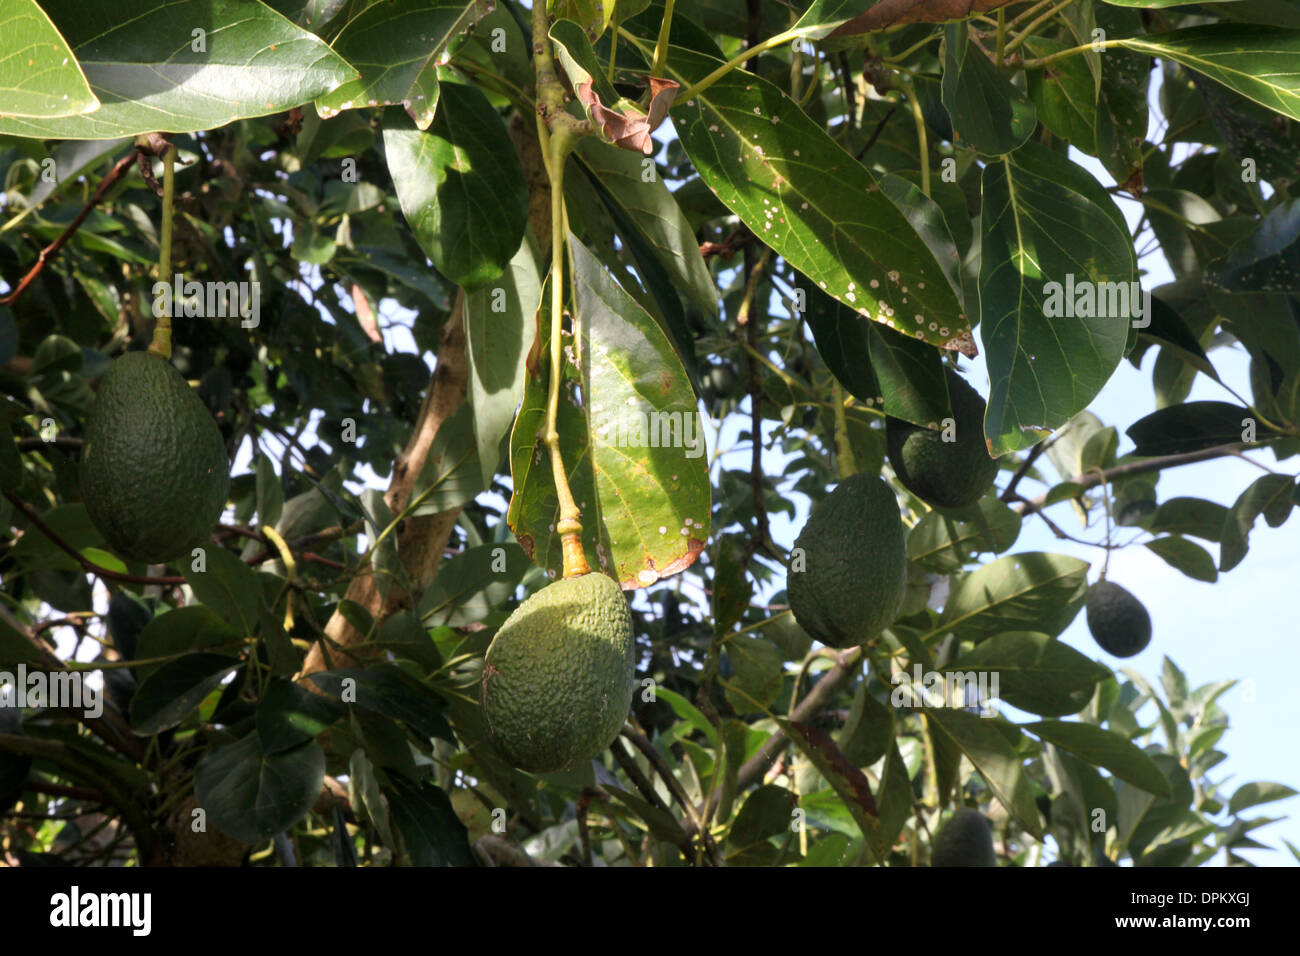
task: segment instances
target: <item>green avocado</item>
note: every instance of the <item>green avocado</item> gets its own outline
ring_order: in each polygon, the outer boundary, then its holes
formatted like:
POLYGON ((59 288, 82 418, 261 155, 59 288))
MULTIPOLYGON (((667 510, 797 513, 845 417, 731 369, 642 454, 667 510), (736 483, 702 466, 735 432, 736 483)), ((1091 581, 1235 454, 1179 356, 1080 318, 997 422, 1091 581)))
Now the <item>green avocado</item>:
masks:
POLYGON ((810 635, 830 647, 845 648, 872 640, 898 616, 906 592, 907 566, 903 526, 894 492, 882 478, 861 472, 841 482, 827 497, 817 504, 795 542, 787 572, 787 594, 796 621, 810 635))
POLYGON ((516 768, 530 772, 543 773, 570 769, 597 756, 610 745, 626 721, 633 694, 635 670, 634 642, 630 612, 619 585, 601 572, 558 580, 526 599, 505 621, 488 648, 482 673, 483 718, 494 747, 516 768))
POLYGON ((1152 634, 1152 624, 1147 610, 1137 598, 1121 586, 1103 579, 1094 584, 1089 590, 1085 607, 1088 627, 1098 645, 1109 654, 1123 658, 1138 655, 1148 644, 1152 634))
POLYGON ((933 507, 953 509, 967 507, 979 500, 992 485, 999 469, 996 460, 990 457, 983 432, 986 403, 962 377, 950 368, 945 368, 953 422, 951 441, 944 441, 944 430, 931 430, 891 417, 886 419, 886 441, 889 460, 900 482, 909 490, 933 507))
POLYGON ((996 867, 996 860, 990 823, 986 817, 977 810, 963 807, 957 810, 945 825, 939 830, 934 839, 931 852, 931 866, 936 867, 996 867))
POLYGON ((229 484, 229 464, 222 436, 209 412, 171 363, 156 354, 132 351, 115 360, 101 380, 87 423, 80 467, 80 487, 90 519, 112 549, 126 557, 151 563, 164 563, 208 542, 212 527, 225 507, 229 484))

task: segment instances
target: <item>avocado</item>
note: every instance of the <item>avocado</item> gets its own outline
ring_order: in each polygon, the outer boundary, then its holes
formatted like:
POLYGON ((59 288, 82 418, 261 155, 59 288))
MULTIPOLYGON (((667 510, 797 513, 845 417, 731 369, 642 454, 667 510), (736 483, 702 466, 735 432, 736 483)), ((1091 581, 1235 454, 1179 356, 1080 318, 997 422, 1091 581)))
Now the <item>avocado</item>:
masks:
POLYGON ((987 403, 954 369, 945 369, 953 422, 951 441, 944 441, 944 431, 921 427, 892 417, 886 418, 886 442, 889 460, 899 480, 907 489, 933 507, 951 509, 967 507, 978 501, 991 487, 999 469, 996 460, 989 456, 982 426, 987 403))
POLYGON ((796 539, 787 575, 787 594, 796 621, 810 635, 830 647, 845 648, 872 640, 898 616, 906 592, 907 566, 903 527, 895 495, 889 485, 877 475, 859 473, 841 482, 825 499, 818 503, 796 539))
POLYGON ((155 564, 170 561, 207 542, 212 528, 225 506, 229 484, 229 462, 217 424, 177 370, 164 358, 148 352, 129 352, 114 361, 102 379, 88 417, 80 467, 80 487, 90 519, 112 549, 126 557, 155 564))
POLYGON ((1138 654, 1148 645, 1152 632, 1150 616, 1141 602, 1123 587, 1103 579, 1091 586, 1086 602, 1086 619, 1090 632, 1099 646, 1113 656, 1125 658, 1138 654))
POLYGON ((570 769, 599 755, 616 738, 627 717, 633 696, 635 668, 634 643, 630 611, 619 585, 603 573, 595 572, 556 581, 526 599, 503 624, 487 649, 482 675, 482 702, 485 725, 496 749, 516 768, 538 774, 570 769))
POLYGON ((996 867, 996 861, 991 826, 987 818, 977 810, 963 807, 957 810, 935 836, 931 852, 931 866, 936 867, 996 867))

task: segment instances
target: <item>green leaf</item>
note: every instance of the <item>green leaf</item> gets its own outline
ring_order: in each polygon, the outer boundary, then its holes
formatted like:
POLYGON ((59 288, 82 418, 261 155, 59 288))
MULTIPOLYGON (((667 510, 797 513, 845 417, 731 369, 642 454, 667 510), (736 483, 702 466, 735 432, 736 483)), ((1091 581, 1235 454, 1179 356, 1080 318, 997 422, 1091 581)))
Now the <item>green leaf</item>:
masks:
POLYGON ((942 79, 942 102, 952 119, 958 147, 969 146, 984 154, 992 156, 1010 153, 1025 143, 1034 130, 1037 120, 1035 109, 1023 90, 1012 84, 1007 74, 997 68, 980 49, 970 42, 966 22, 945 25, 946 51, 942 79))
POLYGON ((1081 711, 1092 698, 1096 684, 1110 675, 1110 671, 1069 646, 1041 633, 1009 631, 995 635, 943 669, 948 672, 991 672, 997 676, 997 697, 1022 710, 1048 717, 1067 716, 1081 711))
MULTIPOLYGON (((895 204, 881 190, 871 172, 851 156, 776 86, 743 70, 734 70, 692 100, 675 104, 673 118, 682 145, 709 188, 765 243, 817 286, 857 312, 931 344, 974 354, 969 322, 941 264, 895 204)), ((701 79, 722 64, 711 58, 673 46, 667 71, 684 86, 701 79)))
POLYGON ((974 556, 981 553, 1002 553, 1014 545, 1019 536, 1022 520, 1021 515, 996 498, 986 496, 970 508, 957 513, 926 512, 907 534, 907 553, 910 560, 939 573, 953 573, 974 556))
POLYGON ((1228 512, 1226 507, 1215 502, 1193 497, 1176 497, 1162 502, 1148 526, 1149 531, 1195 536, 1211 542, 1219 542, 1228 512))
POLYGON ((6 114, 21 117, 49 118, 74 116, 94 111, 100 105, 67 43, 35 0, 10 0, 0 18, 0 90, 6 114))
POLYGON ((1273 801, 1285 799, 1297 795, 1297 791, 1289 786, 1273 782, 1254 782, 1243 785, 1236 790, 1229 801, 1228 812, 1235 815, 1250 807, 1273 801))
MULTIPOLYGON (((1042 833, 1042 824, 1034 799, 1029 779, 1023 773, 1021 760, 1012 744, 1000 729, 996 718, 983 718, 962 710, 940 707, 926 709, 925 713, 937 736, 954 746, 969 760, 1010 815, 1025 829, 1036 836, 1042 833)), ((1003 725, 1014 730, 1014 725, 1003 725)))
POLYGON ((217 128, 239 119, 277 113, 308 102, 354 77, 354 71, 318 37, 298 27, 262 3, 214 3, 210 0, 121 0, 89 10, 83 0, 42 0, 41 6, 70 46, 101 106, 92 113, 61 118, 34 119, 8 116, 0 119, 0 134, 56 139, 101 140, 152 132, 185 132, 217 128))
MULTIPOLYGON (((214 610, 202 603, 174 609, 153 618, 141 631, 137 638, 134 659, 143 660, 182 654, 188 651, 209 650, 224 646, 230 646, 224 653, 233 656, 238 652, 238 643, 244 635, 238 629, 216 614, 214 610)), ((160 665, 148 665, 134 669, 137 679, 142 682, 160 665)))
POLYGON ((713 726, 695 706, 683 696, 666 688, 657 686, 655 690, 656 697, 665 701, 679 718, 685 720, 702 733, 708 741, 711 746, 718 746, 717 733, 713 726))
POLYGON ((867 681, 860 681, 856 689, 849 715, 840 734, 838 744, 847 759, 857 767, 870 766, 889 752, 894 738, 894 725, 893 712, 870 693, 867 681))
POLYGON ((1244 558, 1248 550, 1248 537, 1258 516, 1262 513, 1271 527, 1279 527, 1288 517, 1294 502, 1293 498, 1295 486, 1293 479, 1285 475, 1269 474, 1257 479, 1240 495, 1228 513, 1222 529, 1219 571, 1225 572, 1237 566, 1244 558))
POLYGON ((468 832, 457 815, 445 791, 427 782, 418 786, 398 775, 389 775, 389 786, 384 788, 393 822, 399 831, 412 865, 421 867, 474 866, 478 863, 468 842, 468 832))
POLYGON ((325 120, 347 109, 402 104, 421 130, 429 128, 439 101, 439 84, 435 64, 447 45, 487 12, 485 4, 476 0, 392 0, 370 6, 348 23, 333 43, 334 51, 360 71, 360 75, 316 100, 316 109, 325 120))
POLYGON ((1146 547, 1161 558, 1170 566, 1191 578, 1212 583, 1216 581, 1218 576, 1213 557, 1203 547, 1177 535, 1168 535, 1145 543, 1146 547))
POLYGON ((419 475, 414 483, 409 506, 411 516, 439 513, 466 504, 486 488, 477 455, 473 408, 465 402, 439 426, 419 475))
POLYGON ((526 230, 524 240, 497 282, 467 294, 465 304, 466 349, 470 368, 468 392, 474 423, 474 434, 483 487, 489 486, 499 463, 501 441, 509 432, 524 392, 525 364, 536 330, 536 314, 541 302, 543 283, 540 255, 532 232, 526 230))
MULTIPOLYGON (((1242 441, 1247 424, 1245 420, 1253 420, 1254 416, 1247 408, 1219 401, 1193 401, 1157 410, 1134 423, 1126 431, 1136 446, 1131 453, 1134 457, 1153 457, 1190 452, 1242 441)), ((1256 434, 1268 434, 1267 428, 1258 428, 1256 434)))
POLYGON ((258 704, 256 714, 256 726, 261 749, 264 754, 273 754, 296 747, 324 732, 342 715, 342 709, 328 698, 312 692, 289 680, 275 679, 270 683, 258 704))
POLYGON ((728 701, 738 714, 748 714, 770 705, 782 688, 784 671, 782 655, 768 640, 738 633, 725 642, 726 652, 734 672, 732 679, 727 682, 725 693, 728 701))
POLYGON ((193 653, 162 664, 141 682, 131 701, 131 721, 138 734, 151 736, 178 725, 230 674, 242 665, 239 661, 223 654, 193 653))
POLYGON ((426 741, 436 737, 455 743, 450 727, 442 714, 446 702, 428 686, 391 663, 382 663, 366 668, 338 669, 310 675, 312 682, 336 699, 402 722, 418 737, 426 741))
POLYGON ((761 786, 750 793, 738 813, 727 837, 727 852, 728 856, 788 831, 793 818, 792 814, 799 801, 795 793, 783 787, 769 784, 761 786))
POLYGON ((284 504, 284 495, 283 486, 269 458, 259 451, 255 457, 254 464, 256 479, 256 495, 258 520, 260 525, 275 527, 281 515, 284 504))
MULTIPOLYGON (((577 239, 570 236, 577 315, 582 331, 582 377, 565 357, 557 421, 562 455, 572 490, 583 512, 584 548, 626 588, 646 587, 691 565, 708 538, 710 517, 708 464, 693 390, 671 343, 655 321, 642 310, 577 239), (583 408, 576 405, 576 392, 581 393, 583 408)), ((560 545, 553 529, 559 513, 550 464, 541 436, 545 423, 546 382, 530 376, 511 440, 512 475, 515 489, 508 516, 511 529, 534 562, 559 573, 560 545)))
POLYGON ((949 595, 937 628, 936 633, 951 631, 979 641, 1009 630, 1032 630, 1054 636, 1060 633, 1076 615, 1086 596, 1088 563, 1069 556, 1039 552, 1026 552, 1006 556, 958 578, 949 595))
POLYGON ((1219 377, 1202 346, 1180 315, 1158 295, 1153 295, 1151 301, 1150 326, 1139 330, 1139 336, 1151 339, 1171 350, 1183 361, 1214 379, 1219 377))
POLYGON ((1138 312, 1132 243, 1115 204, 1088 173, 1033 142, 1019 149, 1009 161, 986 165, 982 181, 982 238, 979 295, 991 389, 984 429, 994 456, 1029 447, 1088 405, 1109 379, 1124 354, 1131 320, 1138 312), (1093 292, 1092 303, 1079 301, 1075 285, 1093 292))
POLYGON ((938 352, 930 346, 862 316, 816 288, 807 290, 805 315, 819 353, 841 384, 868 406, 883 407, 886 414, 923 426, 940 421, 951 414, 941 360, 938 352))
POLYGON ((438 112, 428 132, 390 127, 384 130, 385 153, 402 211, 416 238, 442 275, 468 291, 484 287, 500 276, 521 246, 527 223, 527 192, 519 159, 500 116, 478 87, 454 80, 451 73, 443 73, 438 112))
MULTIPOLYGON (((1048 66, 1026 70, 1027 91, 1038 118, 1046 128, 1081 151, 1095 155, 1097 112, 1097 84, 1085 57, 1076 56, 1056 61, 1048 66)), ((1065 50, 1073 44, 1044 37, 1028 37, 1024 44, 1027 58, 1038 59, 1065 50)))
POLYGON ((284 831, 306 815, 320 795, 325 769, 325 755, 316 740, 308 741, 292 749, 268 756, 261 751, 257 733, 251 733, 235 743, 206 753, 199 761, 195 774, 195 793, 200 807, 206 811, 209 821, 230 837, 250 843, 259 843, 284 831))
POLYGON ((1232 292, 1300 293, 1300 197, 1274 207, 1260 223, 1255 231, 1232 247, 1224 259, 1211 264, 1206 275, 1206 282, 1232 292))
POLYGON ((1092 765, 1103 767, 1117 777, 1152 794, 1168 797, 1170 793, 1169 782, 1153 760, 1123 736, 1091 724, 1053 720, 1045 720, 1021 725, 1022 729, 1076 755, 1092 765))
POLYGON ((692 228, 650 159, 587 136, 579 142, 575 152, 579 161, 588 168, 599 184, 625 213, 628 221, 650 248, 679 291, 707 314, 716 315, 718 311, 718 293, 692 228))
POLYGON ((395 850, 397 845, 392 832, 388 808, 385 803, 374 765, 367 757, 364 750, 359 747, 353 751, 348 763, 348 784, 349 802, 360 819, 369 820, 374 826, 385 846, 395 850))
POLYGON ((192 564, 185 567, 185 578, 197 598, 220 617, 234 626, 242 636, 251 636, 257 633, 260 620, 261 587, 256 574, 232 553, 216 545, 209 545, 204 548, 205 571, 194 571, 192 564))
POLYGON ((447 626, 460 627, 483 620, 492 611, 503 604, 512 595, 531 565, 527 557, 515 542, 471 547, 440 565, 438 573, 422 596, 418 606, 419 617, 425 627, 447 626))
POLYGON ((1295 120, 1300 120, 1300 30, 1241 24, 1216 23, 1190 27, 1158 34, 1112 41, 1115 45, 1163 59, 1170 60, 1203 74, 1258 103, 1295 120))

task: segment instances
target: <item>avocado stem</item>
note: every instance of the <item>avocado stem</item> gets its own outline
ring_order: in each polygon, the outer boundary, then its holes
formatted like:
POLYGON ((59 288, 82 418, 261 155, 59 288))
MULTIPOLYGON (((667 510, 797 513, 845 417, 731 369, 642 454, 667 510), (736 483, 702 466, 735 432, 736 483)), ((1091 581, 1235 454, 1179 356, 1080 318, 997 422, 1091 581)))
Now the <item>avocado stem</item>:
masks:
POLYGON ((176 149, 168 143, 163 158, 164 171, 162 205, 160 216, 160 248, 158 274, 158 281, 168 284, 167 307, 157 316, 152 341, 147 350, 170 361, 172 351, 171 322, 173 304, 170 290, 172 286, 170 280, 174 193, 174 165, 176 149))

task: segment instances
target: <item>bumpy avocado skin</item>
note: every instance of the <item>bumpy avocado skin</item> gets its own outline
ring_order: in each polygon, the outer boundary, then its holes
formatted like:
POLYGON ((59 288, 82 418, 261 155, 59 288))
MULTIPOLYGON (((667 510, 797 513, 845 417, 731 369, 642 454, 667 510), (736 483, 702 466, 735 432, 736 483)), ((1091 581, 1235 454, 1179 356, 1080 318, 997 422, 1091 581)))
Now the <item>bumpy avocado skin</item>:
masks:
POLYGON ((1100 580, 1090 588, 1085 607, 1088 627, 1098 645, 1109 654, 1123 658, 1134 656, 1147 647, 1152 634, 1152 626, 1149 614, 1141 602, 1126 589, 1108 580, 1100 580))
POLYGON ((983 430, 986 402, 960 375, 949 368, 945 370, 954 423, 954 442, 944 442, 941 433, 890 417, 886 421, 886 439, 889 461, 902 484, 933 507, 950 509, 967 507, 979 500, 992 485, 998 471, 998 464, 988 453, 983 430))
POLYGON ((524 601, 500 628, 487 650, 482 680, 483 719, 495 748, 516 768, 542 774, 569 769, 600 754, 614 740, 626 720, 634 689, 635 664, 634 641, 630 612, 620 588, 609 576, 596 572, 554 582, 524 601))
POLYGON ((111 548, 124 557, 155 563, 167 562, 208 541, 212 527, 225 507, 229 486, 229 464, 222 436, 210 413, 172 364, 159 356, 145 352, 130 352, 115 360, 102 379, 87 422, 80 466, 80 486, 89 517, 111 548))
POLYGON ((878 476, 859 473, 843 481, 815 507, 796 540, 787 575, 787 592, 794 617, 807 633, 830 647, 845 648, 868 642, 897 617, 904 600, 907 578, 904 532, 894 491, 878 476))
POLYGON ((994 867, 996 863, 991 827, 986 817, 975 809, 960 807, 935 836, 931 853, 931 866, 936 867, 994 867))

